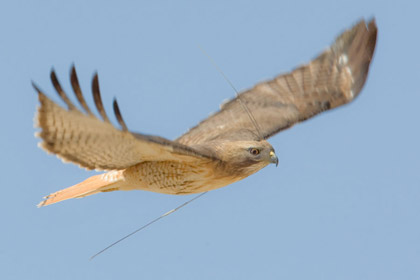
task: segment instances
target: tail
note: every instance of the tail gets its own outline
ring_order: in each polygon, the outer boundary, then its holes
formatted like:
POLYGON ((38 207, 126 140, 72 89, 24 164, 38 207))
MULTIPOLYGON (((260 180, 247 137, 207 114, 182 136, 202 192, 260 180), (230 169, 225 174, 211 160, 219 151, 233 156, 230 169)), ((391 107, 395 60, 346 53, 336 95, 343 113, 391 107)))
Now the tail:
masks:
POLYGON ((87 196, 101 192, 105 192, 119 190, 122 182, 124 178, 122 172, 123 171, 112 171, 107 173, 93 176, 80 183, 62 190, 56 192, 44 197, 45 200, 41 202, 36 206, 40 207, 45 206, 59 202, 65 200, 73 198, 79 198, 87 196))

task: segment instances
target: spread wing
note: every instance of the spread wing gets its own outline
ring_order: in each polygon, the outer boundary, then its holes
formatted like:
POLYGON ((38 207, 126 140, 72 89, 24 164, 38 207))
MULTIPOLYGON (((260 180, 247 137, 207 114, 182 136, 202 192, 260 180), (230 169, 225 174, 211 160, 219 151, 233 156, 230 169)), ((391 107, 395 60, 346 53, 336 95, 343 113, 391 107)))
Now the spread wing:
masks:
POLYGON ((298 68, 289 73, 277 76, 272 80, 260 83, 253 88, 242 93, 236 98, 223 105, 219 111, 177 139, 179 143, 190 145, 200 144, 217 139, 230 139, 239 137, 243 140, 257 140, 262 138, 266 139, 280 131, 322 112, 350 102, 359 94, 365 82, 376 43, 377 28, 374 19, 367 23, 363 19, 352 28, 342 33, 329 48, 308 64, 298 68))
POLYGON ((102 120, 98 119, 88 107, 82 94, 74 67, 71 69, 71 83, 78 101, 85 112, 81 112, 70 100, 59 83, 54 71, 51 72, 51 80, 60 97, 67 104, 67 110, 56 104, 43 93, 38 87, 33 84, 35 89, 38 93, 39 100, 41 105, 38 109, 36 120, 36 125, 42 130, 37 134, 43 141, 39 144, 43 149, 56 155, 65 161, 69 161, 87 169, 108 170, 123 169, 144 161, 182 160, 186 161, 201 158, 215 158, 210 154, 200 152, 181 144, 159 137, 129 132, 123 120, 116 100, 114 100, 114 111, 117 119, 122 128, 118 129, 111 124, 106 114, 101 100, 97 75, 93 77, 92 88, 94 100, 102 120))

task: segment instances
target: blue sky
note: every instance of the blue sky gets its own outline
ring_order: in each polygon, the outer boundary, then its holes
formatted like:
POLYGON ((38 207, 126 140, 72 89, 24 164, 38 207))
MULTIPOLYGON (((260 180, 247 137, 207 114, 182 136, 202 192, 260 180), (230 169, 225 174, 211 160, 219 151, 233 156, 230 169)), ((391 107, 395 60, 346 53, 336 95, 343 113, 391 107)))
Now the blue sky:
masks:
POLYGON ((0 274, 4 279, 420 279, 420 148, 419 116, 420 40, 418 34, 420 5, 414 1, 153 1, 75 1, 3 1, 0 5, 0 71, 2 94, 1 125, 3 133, 0 139, 2 180, 0 274), (377 46, 369 77, 361 95, 350 105, 321 115, 269 139, 280 159, 278 169, 271 165, 245 180, 209 193, 182 210, 118 245, 93 261, 89 261, 90 256, 129 232, 190 198, 137 191, 108 193, 65 202, 40 209, 34 207, 44 195, 74 184, 94 174, 67 164, 37 148, 38 140, 34 138, 33 117, 38 101, 29 81, 33 80, 51 96, 58 101, 49 80, 49 70, 54 67, 64 87, 70 90, 68 74, 71 64, 75 63, 83 90, 88 93, 93 72, 98 71, 105 108, 110 113, 113 96, 117 97, 128 127, 135 131, 154 134, 173 139, 216 110, 223 100, 235 96, 233 91, 197 46, 205 49, 238 89, 245 89, 308 61, 330 44, 337 35, 363 17, 367 18, 376 17, 379 30, 377 46))

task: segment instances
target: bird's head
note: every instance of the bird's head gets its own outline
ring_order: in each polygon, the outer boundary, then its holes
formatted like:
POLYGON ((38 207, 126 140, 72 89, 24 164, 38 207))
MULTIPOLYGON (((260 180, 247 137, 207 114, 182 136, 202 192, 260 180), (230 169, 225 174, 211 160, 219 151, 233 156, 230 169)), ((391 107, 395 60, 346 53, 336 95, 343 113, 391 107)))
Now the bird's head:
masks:
POLYGON ((230 141, 222 143, 218 146, 217 153, 220 158, 226 163, 234 168, 238 172, 246 174, 246 176, 256 172, 271 163, 278 165, 278 159, 272 146, 266 140, 261 140, 259 141, 230 141))

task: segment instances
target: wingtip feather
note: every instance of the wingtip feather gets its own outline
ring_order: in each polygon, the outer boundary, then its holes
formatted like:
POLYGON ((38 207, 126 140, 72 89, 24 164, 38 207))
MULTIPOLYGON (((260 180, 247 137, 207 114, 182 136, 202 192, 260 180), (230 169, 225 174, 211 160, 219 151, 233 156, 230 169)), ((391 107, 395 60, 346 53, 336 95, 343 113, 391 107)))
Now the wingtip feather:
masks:
POLYGON ((125 123, 125 121, 124 121, 118 104, 116 98, 114 98, 113 103, 113 107, 115 116, 123 131, 128 131, 127 125, 125 123))
POLYGON ((92 81, 92 92, 95 104, 98 111, 104 122, 110 123, 110 121, 105 111, 102 101, 100 91, 98 76, 98 74, 99 73, 95 72, 92 81))

